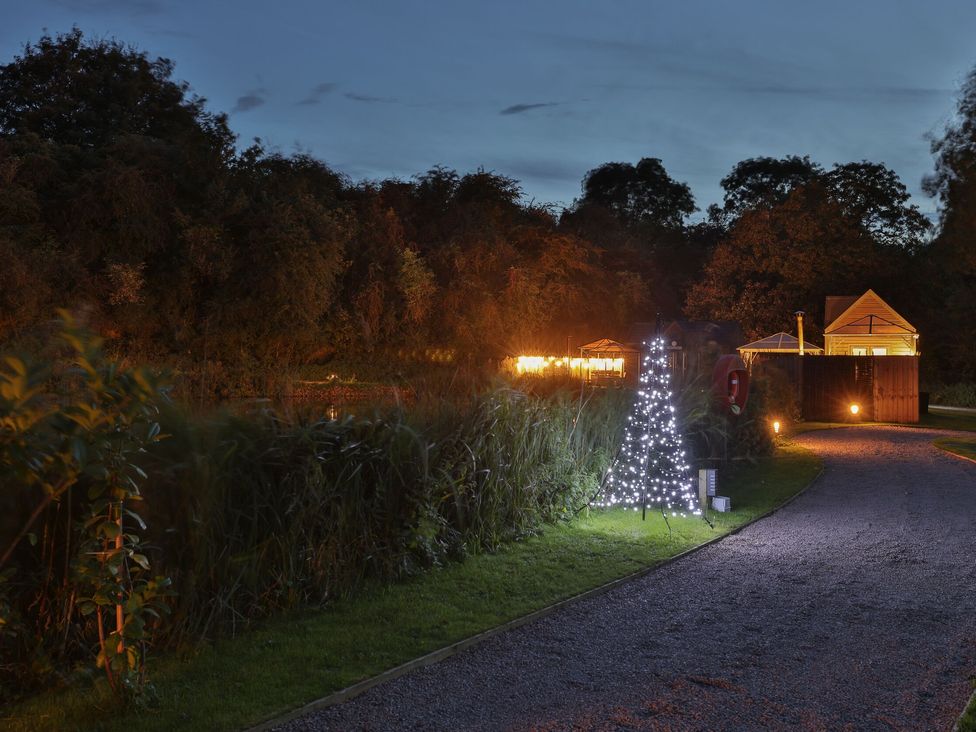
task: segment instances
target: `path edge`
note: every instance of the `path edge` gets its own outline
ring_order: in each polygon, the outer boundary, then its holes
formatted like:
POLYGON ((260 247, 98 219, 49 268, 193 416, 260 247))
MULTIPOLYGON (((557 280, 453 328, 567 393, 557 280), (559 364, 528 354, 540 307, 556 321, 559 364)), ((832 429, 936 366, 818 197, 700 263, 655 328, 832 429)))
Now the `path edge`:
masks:
POLYGON ((312 713, 350 700, 377 686, 405 675, 413 671, 436 663, 500 634, 537 620, 588 599, 600 596, 698 552, 730 537, 781 510, 803 495, 821 479, 825 471, 822 461, 819 471, 806 486, 777 506, 722 535, 617 579, 552 604, 436 650, 296 708, 283 714, 272 717, 254 726, 245 728, 246 732, 267 732, 275 727, 312 713))

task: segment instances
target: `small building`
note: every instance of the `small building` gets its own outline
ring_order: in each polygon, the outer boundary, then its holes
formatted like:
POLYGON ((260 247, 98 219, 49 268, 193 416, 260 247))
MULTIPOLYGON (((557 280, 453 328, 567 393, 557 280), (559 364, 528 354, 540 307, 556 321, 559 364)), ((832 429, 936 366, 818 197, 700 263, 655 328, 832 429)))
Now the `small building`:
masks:
POLYGON ((829 356, 917 356, 918 331, 870 288, 862 296, 827 296, 824 321, 827 325, 824 332, 825 352, 829 356))
MULTIPOLYGON (((785 355, 798 355, 800 351, 798 338, 783 331, 775 334, 736 348, 747 367, 751 367, 754 362, 765 357, 773 357, 785 355)), ((820 355, 824 354, 824 349, 804 341, 803 346, 803 353, 810 355, 820 355)))
POLYGON ((607 338, 603 338, 580 347, 580 362, 581 374, 587 383, 602 385, 626 384, 636 386, 639 378, 640 360, 640 349, 636 346, 626 344, 607 338))

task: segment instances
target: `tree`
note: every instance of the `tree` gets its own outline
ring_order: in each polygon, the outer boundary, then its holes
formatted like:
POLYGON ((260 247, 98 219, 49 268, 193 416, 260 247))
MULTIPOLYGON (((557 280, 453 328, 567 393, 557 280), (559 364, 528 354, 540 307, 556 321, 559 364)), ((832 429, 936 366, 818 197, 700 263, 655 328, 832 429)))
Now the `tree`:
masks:
POLYGON ((22 55, 0 69, 0 135, 38 134, 43 140, 86 148, 103 146, 127 135, 136 135, 158 139, 202 142, 218 154, 228 157, 233 153, 234 136, 229 131, 225 115, 208 114, 202 98, 190 96, 187 83, 172 81, 173 63, 164 57, 150 60, 146 54, 113 40, 86 41, 81 31, 76 28, 55 38, 45 35, 35 44, 25 44, 22 55))
POLYGON ((730 223, 747 211, 762 208, 769 208, 783 202, 793 190, 818 178, 823 172, 819 165, 810 161, 809 157, 789 156, 780 159, 765 157, 752 158, 739 162, 728 175, 721 180, 721 185, 725 192, 723 208, 711 210, 712 218, 730 223))
POLYGON ((608 209, 627 226, 648 225, 656 228, 673 230, 681 228, 686 217, 697 210, 689 186, 671 179, 659 158, 643 158, 635 165, 624 163, 607 163, 589 171, 584 178, 582 188, 583 194, 576 207, 595 205, 608 209))
POLYGON ((721 182, 725 194, 723 207, 711 209, 711 219, 730 228, 747 211, 772 208, 783 203, 792 192, 815 183, 821 185, 845 216, 849 217, 881 246, 902 249, 911 253, 917 252, 923 244, 930 224, 910 201, 910 195, 896 173, 882 164, 865 161, 834 165, 828 171, 807 157, 789 156, 781 159, 762 157, 741 161, 721 182))
POLYGON ((628 418, 619 457, 608 472, 607 486, 597 503, 602 506, 624 506, 645 511, 648 505, 658 507, 664 516, 687 512, 699 515, 700 509, 691 478, 691 470, 677 425, 672 399, 667 354, 663 339, 656 337, 644 347, 649 351, 643 357, 640 384, 631 413, 628 418))
POLYGON ((863 161, 844 164, 835 164, 831 170, 822 174, 820 178, 832 199, 839 204, 844 214, 852 219, 882 247, 916 253, 923 247, 930 224, 915 205, 909 203, 910 195, 896 173, 882 164, 863 161))
POLYGON ((792 328, 792 313, 800 308, 807 312, 810 325, 823 323, 824 295, 862 292, 870 286, 885 289, 879 281, 887 282, 893 280, 893 273, 884 271, 890 261, 877 257, 874 244, 842 211, 820 184, 812 184, 793 191, 784 202, 771 208, 746 211, 737 221, 728 235, 716 248, 705 269, 703 278, 690 289, 686 309, 692 317, 739 321, 747 337, 756 338, 792 328))
POLYGON ((932 140, 932 152, 936 157, 934 173, 924 181, 924 190, 940 202, 939 231, 928 254, 927 281, 939 284, 927 290, 925 302, 928 306, 925 328, 932 335, 925 340, 932 344, 927 350, 935 356, 942 377, 953 380, 976 379, 976 350, 970 338, 959 337, 960 333, 970 332, 976 319, 976 195, 976 67, 963 82, 958 99, 956 115, 941 137, 932 140))

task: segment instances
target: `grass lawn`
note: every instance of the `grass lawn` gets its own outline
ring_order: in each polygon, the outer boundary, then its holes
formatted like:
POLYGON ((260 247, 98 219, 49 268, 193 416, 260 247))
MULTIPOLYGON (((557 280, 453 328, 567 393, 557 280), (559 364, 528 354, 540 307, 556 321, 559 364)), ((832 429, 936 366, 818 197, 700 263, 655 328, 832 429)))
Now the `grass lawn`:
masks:
POLYGON ((807 486, 820 470, 820 461, 812 452, 786 443, 775 457, 737 468, 732 475, 719 475, 719 493, 731 496, 733 513, 710 514, 715 528, 694 517, 672 519, 673 534, 670 538, 660 514, 649 513, 645 522, 636 511, 594 512, 571 523, 548 527, 541 534, 509 545, 495 554, 479 555, 399 584, 374 588, 324 609, 275 618, 237 638, 216 642, 190 655, 172 655, 149 661, 160 700, 149 710, 123 712, 113 705, 101 684, 43 695, 0 713, 0 726, 7 730, 78 729, 113 730, 233 730, 252 725, 452 643, 656 563, 730 531, 771 510, 807 486))
POLYGON ((958 724, 958 732, 976 732, 976 697, 973 697, 962 716, 960 718, 958 724))
MULTIPOLYGON (((934 412, 930 412, 922 416, 921 426, 945 429, 950 429, 968 431, 976 431, 976 414, 951 412, 934 412)), ((936 405, 930 409, 939 409, 936 405)))
POLYGON ((887 422, 799 422, 789 426, 790 434, 800 434, 811 431, 825 429, 856 426, 860 424, 875 426, 880 425, 914 426, 928 428, 967 431, 976 431, 976 414, 948 412, 930 412, 921 416, 920 421, 915 425, 909 425, 887 422))
POLYGON ((941 449, 976 461, 976 437, 972 438, 943 438, 935 440, 934 444, 941 449))

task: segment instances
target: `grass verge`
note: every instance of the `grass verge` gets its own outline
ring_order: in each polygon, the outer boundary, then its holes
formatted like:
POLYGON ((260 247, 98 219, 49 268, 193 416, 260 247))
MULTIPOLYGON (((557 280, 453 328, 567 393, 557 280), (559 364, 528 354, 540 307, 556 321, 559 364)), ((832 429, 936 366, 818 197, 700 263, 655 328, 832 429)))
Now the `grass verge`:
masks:
POLYGON ((963 714, 959 717, 957 725, 955 729, 959 732, 976 732, 976 694, 973 694, 963 714))
POLYGON ((816 430, 860 426, 890 426, 914 427, 976 432, 976 414, 947 412, 929 412, 921 416, 919 423, 911 424, 888 422, 822 422, 812 421, 795 423, 789 427, 790 434, 800 434, 816 430))
POLYGON ((786 443, 775 456, 720 477, 720 493, 731 496, 733 513, 711 514, 714 529, 695 517, 673 519, 670 537, 661 515, 649 513, 645 522, 633 511, 594 512, 569 523, 547 527, 541 534, 506 546, 495 554, 478 555, 399 584, 372 588, 326 609, 280 616, 237 638, 219 641, 188 655, 173 655, 150 662, 159 699, 149 708, 118 709, 100 682, 36 697, 2 713, 0 724, 6 730, 233 730, 252 725, 452 643, 659 562, 733 530, 775 508, 807 486, 820 469, 820 461, 811 451, 786 443))
POLYGON ((965 438, 942 438, 934 441, 935 446, 945 451, 976 461, 976 438, 967 439, 965 438))

